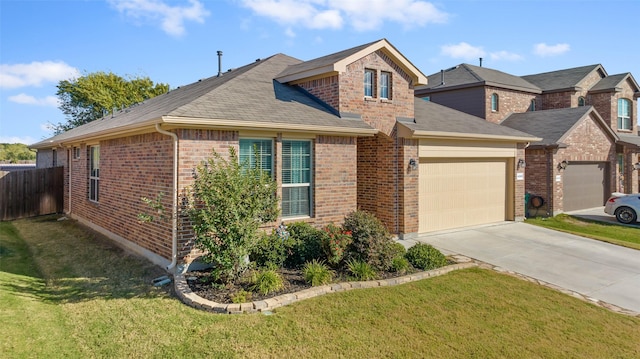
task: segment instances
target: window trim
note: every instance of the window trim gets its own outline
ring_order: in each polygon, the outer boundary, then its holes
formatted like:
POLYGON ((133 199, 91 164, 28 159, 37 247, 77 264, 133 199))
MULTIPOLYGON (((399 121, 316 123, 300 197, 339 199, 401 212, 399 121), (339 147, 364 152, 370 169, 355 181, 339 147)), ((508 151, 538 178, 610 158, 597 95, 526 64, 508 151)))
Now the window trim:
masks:
POLYGON ((499 97, 497 93, 492 93, 491 96, 491 111, 494 112, 498 112, 499 110, 499 97))
MULTIPOLYGON (((284 206, 281 205, 282 217, 284 219, 311 218, 314 214, 314 185, 313 187, 314 179, 314 160, 313 158, 314 144, 312 140, 302 139, 283 139, 281 142, 281 154, 282 162, 280 170, 281 180, 281 188, 283 193, 285 188, 295 188, 308 187, 308 203, 307 214, 285 214, 284 210, 284 206), (285 156, 284 149, 286 142, 305 142, 309 144, 309 182, 289 183, 284 183, 285 178, 284 174, 285 168, 284 160, 285 156)), ((284 192, 281 199, 284 202, 284 192)))
POLYGON ((88 195, 89 201, 97 203, 99 202, 100 164, 100 145, 89 146, 88 167, 89 173, 88 179, 89 177, 88 195), (97 153, 97 167, 94 167, 94 154, 97 153))
POLYGON ((376 90, 375 86, 376 78, 376 71, 371 69, 365 69, 364 73, 363 82, 363 87, 364 97, 367 98, 375 98, 376 96, 376 90), (370 75, 370 79, 367 78, 369 73, 370 75), (369 89, 370 94, 367 94, 367 93, 369 89))
POLYGON ((582 96, 581 95, 578 99, 578 107, 581 107, 586 106, 586 98, 582 96))
POLYGON ((381 71, 380 78, 380 98, 382 99, 391 100, 392 98, 392 83, 391 78, 392 80, 392 75, 390 72, 386 71, 381 71), (385 84, 385 80, 386 78, 386 82, 385 84), (385 93, 386 90, 386 95, 385 93))
POLYGON ((71 157, 75 160, 80 159, 81 155, 81 148, 78 146, 74 146, 72 149, 73 156, 71 157))
POLYGON ((620 98, 617 102, 617 129, 623 131, 633 131, 632 114, 632 106, 631 101, 625 98, 620 98), (621 112, 622 108, 621 104, 627 104, 626 109, 627 110, 624 114, 621 112), (628 126, 623 126, 626 124, 628 126))

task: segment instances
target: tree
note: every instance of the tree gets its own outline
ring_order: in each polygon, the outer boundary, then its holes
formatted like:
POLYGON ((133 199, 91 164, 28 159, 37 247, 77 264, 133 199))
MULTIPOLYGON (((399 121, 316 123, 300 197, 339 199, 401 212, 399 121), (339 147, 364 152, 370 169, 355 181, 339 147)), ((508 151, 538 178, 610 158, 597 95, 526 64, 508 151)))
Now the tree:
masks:
POLYGON ((198 247, 205 251, 204 260, 213 265, 213 275, 219 282, 230 283, 239 278, 249 266, 248 255, 257 242, 259 225, 275 221, 279 214, 276 182, 257 164, 250 168, 247 163, 239 163, 235 148, 229 147, 229 160, 226 160, 213 150, 213 156, 196 168, 194 175, 194 182, 189 191, 189 206, 188 215, 192 222, 196 237, 195 242, 198 247))
POLYGON ((112 73, 96 72, 87 74, 75 79, 60 81, 57 86, 57 95, 60 101, 60 108, 67 118, 67 122, 58 124, 53 126, 56 134, 58 134, 100 118, 109 112, 136 104, 165 93, 169 91, 169 84, 155 83, 147 77, 134 77, 128 76, 129 80, 112 73))
POLYGON ((15 143, 17 144, 0 144, 0 161, 5 162, 13 163, 17 163, 21 161, 34 161, 36 158, 36 152, 28 148, 27 145, 21 144, 15 143))

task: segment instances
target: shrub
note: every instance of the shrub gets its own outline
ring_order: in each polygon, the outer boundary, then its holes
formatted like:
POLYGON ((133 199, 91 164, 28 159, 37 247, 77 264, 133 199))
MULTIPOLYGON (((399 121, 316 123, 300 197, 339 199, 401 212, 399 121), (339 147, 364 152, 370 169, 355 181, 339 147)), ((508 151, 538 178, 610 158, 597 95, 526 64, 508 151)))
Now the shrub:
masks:
POLYGON ((241 290, 232 295, 231 298, 232 303, 246 303, 250 301, 252 297, 252 293, 244 290, 241 290))
POLYGON ((376 278, 377 274, 374 268, 369 264, 363 261, 355 260, 352 259, 347 262, 347 267, 349 271, 355 279, 360 280, 371 280, 376 278))
POLYGON ((406 257, 411 264, 415 267, 424 270, 428 270, 441 267, 447 264, 447 261, 445 257, 439 250, 428 244, 419 243, 415 245, 407 250, 406 257))
POLYGON ((352 242, 351 232, 342 230, 342 229, 332 223, 322 228, 325 234, 321 238, 322 249, 329 264, 333 265, 337 265, 341 263, 345 255, 347 248, 352 242))
POLYGON ((292 268, 298 268, 307 262, 316 259, 321 259, 323 255, 321 244, 321 239, 324 233, 305 222, 295 222, 287 225, 287 228, 289 232, 289 238, 286 242, 287 251, 288 255, 285 261, 285 266, 292 268))
POLYGON ((411 266, 408 260, 403 256, 397 256, 399 257, 395 257, 392 261, 391 269, 392 271, 397 273, 402 274, 406 273, 411 267, 411 266))
POLYGON ((188 191, 188 207, 186 211, 193 225, 196 246, 204 251, 204 260, 212 264, 218 280, 227 283, 235 281, 249 268, 247 258, 251 249, 256 243, 258 226, 277 220, 278 213, 277 184, 268 174, 261 170, 259 164, 249 168, 246 162, 241 164, 238 160, 235 148, 230 146, 228 161, 213 150, 213 156, 198 166, 194 172, 194 183, 188 191))
POLYGON ((263 233, 259 236, 255 246, 253 247, 249 256, 250 260, 256 263, 259 268, 277 268, 282 267, 287 257, 288 253, 285 241, 281 237, 275 230, 271 234, 263 233))
POLYGON ((330 283, 333 278, 333 273, 327 266, 324 262, 315 259, 311 261, 304 264, 303 270, 303 274, 305 281, 313 286, 317 286, 326 284, 330 283))
POLYGON ((255 272, 252 278, 252 283, 251 290, 266 295, 272 292, 278 291, 284 287, 284 283, 282 277, 274 269, 268 269, 255 272))
POLYGON ((343 226, 345 231, 351 232, 352 238, 352 243, 348 250, 350 258, 364 261, 377 270, 388 270, 391 266, 392 260, 394 256, 393 243, 391 236, 384 225, 371 213, 364 211, 355 211, 346 216, 343 226))

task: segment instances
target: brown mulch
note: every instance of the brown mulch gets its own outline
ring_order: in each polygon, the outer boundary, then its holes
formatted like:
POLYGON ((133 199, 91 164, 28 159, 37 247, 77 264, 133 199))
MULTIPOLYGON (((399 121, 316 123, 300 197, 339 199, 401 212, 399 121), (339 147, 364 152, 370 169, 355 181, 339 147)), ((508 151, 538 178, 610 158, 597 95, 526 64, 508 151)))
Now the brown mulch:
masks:
MULTIPOLYGON (((210 279, 210 272, 206 270, 189 272, 186 276, 188 285, 193 293, 201 297, 217 303, 227 304, 233 302, 232 299, 239 291, 243 290, 251 293, 251 297, 246 300, 247 302, 258 301, 285 294, 294 293, 311 287, 311 285, 306 283, 303 277, 301 270, 293 269, 281 268, 276 271, 283 277, 284 287, 279 291, 270 293, 266 295, 256 292, 251 292, 251 284, 247 281, 224 286, 214 285, 210 279)), ((401 274, 393 272, 384 272, 379 274, 378 279, 385 279, 403 276, 410 273, 405 273, 401 274)), ((333 282, 343 282, 351 280, 344 274, 338 272, 333 282)))

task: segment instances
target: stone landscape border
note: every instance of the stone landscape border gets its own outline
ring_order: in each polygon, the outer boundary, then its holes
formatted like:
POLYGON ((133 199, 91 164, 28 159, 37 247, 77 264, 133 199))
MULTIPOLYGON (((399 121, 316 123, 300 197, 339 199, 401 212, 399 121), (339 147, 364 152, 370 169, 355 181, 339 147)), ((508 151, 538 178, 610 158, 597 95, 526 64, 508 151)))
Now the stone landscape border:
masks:
POLYGON ((295 293, 289 293, 258 301, 243 303, 219 303, 200 297, 191 290, 187 282, 188 273, 176 274, 174 278, 175 292, 182 302, 192 307, 216 313, 229 314, 235 314, 265 312, 270 312, 275 309, 303 300, 327 294, 357 289, 372 288, 391 286, 407 283, 427 278, 443 275, 453 271, 475 267, 491 270, 505 274, 543 286, 617 313, 640 318, 640 313, 623 308, 556 285, 496 266, 460 255, 454 255, 449 257, 457 263, 433 270, 415 273, 399 277, 380 280, 335 283, 306 289, 295 293))

